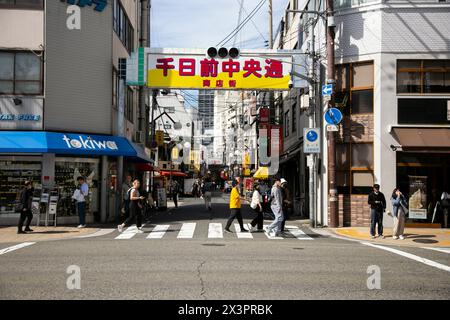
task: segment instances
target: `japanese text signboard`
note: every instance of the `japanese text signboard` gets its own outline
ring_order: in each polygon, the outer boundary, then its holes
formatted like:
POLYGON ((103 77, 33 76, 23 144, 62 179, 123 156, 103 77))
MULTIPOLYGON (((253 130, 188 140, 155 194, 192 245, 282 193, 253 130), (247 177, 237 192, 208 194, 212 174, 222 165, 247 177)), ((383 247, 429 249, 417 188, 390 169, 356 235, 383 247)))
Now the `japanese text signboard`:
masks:
POLYGON ((267 89, 288 90, 292 65, 290 56, 252 54, 246 54, 234 59, 228 57, 224 58, 211 58, 206 55, 206 50, 193 50, 189 53, 156 53, 150 52, 148 56, 148 62, 147 83, 148 87, 157 88, 202 89, 224 89, 228 90, 239 89, 267 89))

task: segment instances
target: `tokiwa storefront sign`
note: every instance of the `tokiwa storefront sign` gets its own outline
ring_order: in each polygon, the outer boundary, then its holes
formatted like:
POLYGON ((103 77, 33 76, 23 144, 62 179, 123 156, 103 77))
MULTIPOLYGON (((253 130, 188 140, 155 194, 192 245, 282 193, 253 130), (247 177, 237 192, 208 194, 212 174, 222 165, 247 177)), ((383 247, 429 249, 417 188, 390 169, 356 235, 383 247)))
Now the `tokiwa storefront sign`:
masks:
POLYGON ((196 89, 225 89, 230 90, 237 89, 264 89, 289 90, 290 76, 292 65, 292 57, 266 53, 261 54, 242 52, 238 58, 213 58, 206 56, 205 51, 197 50, 193 53, 186 52, 174 53, 163 52, 159 53, 153 52, 148 53, 147 86, 153 88, 196 89))

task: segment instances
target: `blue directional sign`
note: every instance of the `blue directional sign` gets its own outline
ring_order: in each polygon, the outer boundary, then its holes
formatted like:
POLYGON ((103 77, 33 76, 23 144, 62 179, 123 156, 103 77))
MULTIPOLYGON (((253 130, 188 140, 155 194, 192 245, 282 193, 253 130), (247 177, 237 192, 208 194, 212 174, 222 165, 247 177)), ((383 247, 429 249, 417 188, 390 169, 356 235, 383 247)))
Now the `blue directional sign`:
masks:
POLYGON ((328 85, 323 85, 322 88, 322 94, 323 96, 330 95, 332 94, 333 90, 333 85, 331 84, 326 84, 328 85))
POLYGON ((343 116, 340 110, 336 108, 329 108, 326 112, 325 110, 324 118, 325 122, 330 125, 338 125, 342 120, 343 116))

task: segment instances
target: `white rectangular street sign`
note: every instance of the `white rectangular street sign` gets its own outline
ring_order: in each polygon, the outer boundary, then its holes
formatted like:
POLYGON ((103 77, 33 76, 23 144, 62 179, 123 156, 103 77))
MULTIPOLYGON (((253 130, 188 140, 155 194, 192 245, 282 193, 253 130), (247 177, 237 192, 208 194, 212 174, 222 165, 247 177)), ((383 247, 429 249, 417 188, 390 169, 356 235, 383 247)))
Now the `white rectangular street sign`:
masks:
POLYGON ((326 127, 328 132, 335 132, 339 131, 338 125, 327 125, 327 127, 326 127))
POLYGON ((303 140, 304 152, 305 153, 320 153, 320 129, 318 128, 304 128, 303 140))

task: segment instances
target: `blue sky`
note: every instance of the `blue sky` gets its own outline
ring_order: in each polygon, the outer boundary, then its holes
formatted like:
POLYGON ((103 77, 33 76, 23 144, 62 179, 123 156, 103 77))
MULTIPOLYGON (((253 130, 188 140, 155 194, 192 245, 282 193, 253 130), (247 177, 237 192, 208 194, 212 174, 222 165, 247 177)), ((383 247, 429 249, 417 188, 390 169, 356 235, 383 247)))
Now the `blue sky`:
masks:
MULTIPOLYGON (((206 48, 216 45, 237 26, 240 0, 152 0, 151 25, 151 47, 180 48, 206 48)), ((268 40, 268 0, 253 18, 241 31, 236 40, 236 46, 242 48, 264 48, 264 39, 268 40)), ((284 10, 287 6, 288 0, 273 0, 273 8, 274 14, 273 21, 275 34, 284 10)), ((244 0, 244 10, 241 15, 243 20, 262 0, 244 0)), ((226 46, 231 46, 233 41, 226 46)))

